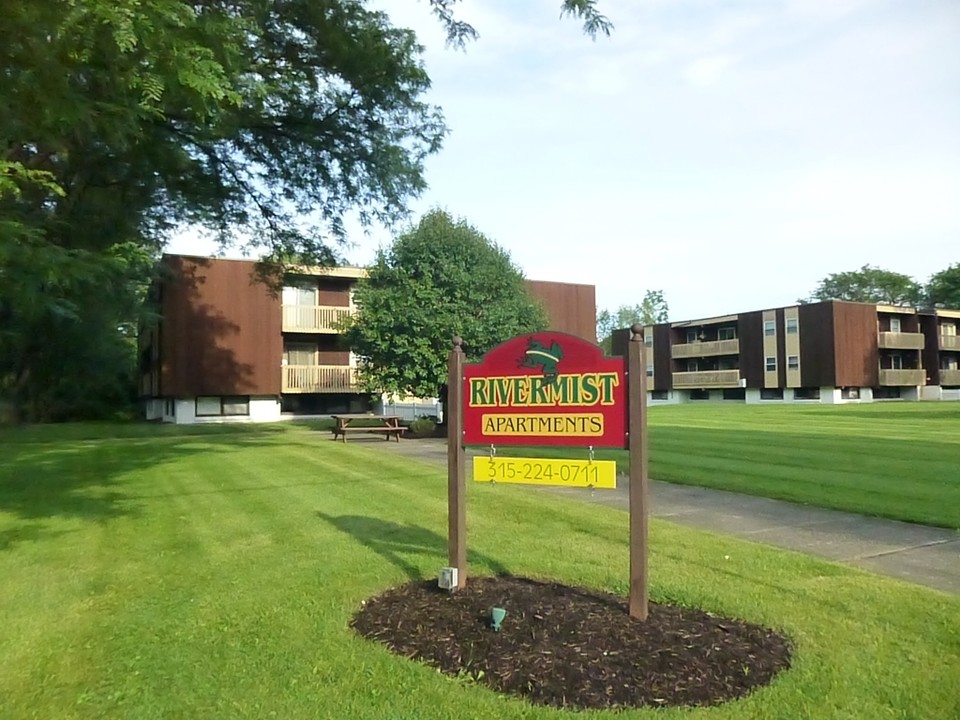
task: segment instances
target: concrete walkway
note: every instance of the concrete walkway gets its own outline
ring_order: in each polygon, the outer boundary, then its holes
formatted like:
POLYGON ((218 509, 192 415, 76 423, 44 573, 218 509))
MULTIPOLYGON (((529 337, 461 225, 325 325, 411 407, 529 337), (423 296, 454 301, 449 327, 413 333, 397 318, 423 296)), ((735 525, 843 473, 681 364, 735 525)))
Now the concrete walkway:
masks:
MULTIPOLYGON (((723 491, 651 481, 652 516, 689 526, 810 554, 948 592, 960 594, 960 535, 957 531, 871 517, 723 491)), ((399 443, 377 443, 376 448, 440 464, 446 464, 446 441, 437 439, 403 440, 399 443)), ((572 488, 532 488, 537 491, 561 494, 626 510, 629 497, 624 478, 619 478, 617 490, 595 491, 572 488)))

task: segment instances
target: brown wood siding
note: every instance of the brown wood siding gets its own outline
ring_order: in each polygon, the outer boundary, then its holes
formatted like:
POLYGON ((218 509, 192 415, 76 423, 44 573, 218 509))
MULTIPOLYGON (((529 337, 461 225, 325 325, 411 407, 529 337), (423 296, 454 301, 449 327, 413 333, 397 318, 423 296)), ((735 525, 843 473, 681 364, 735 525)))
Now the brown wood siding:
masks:
POLYGON ((621 328, 613 331, 611 335, 611 350, 610 355, 616 357, 626 357, 631 334, 630 328, 621 328))
POLYGON ((877 310, 875 306, 866 304, 835 302, 833 306, 833 323, 836 373, 835 387, 875 387, 879 385, 878 334, 877 310))
POLYGON ((672 369, 671 328, 669 324, 657 324, 653 328, 654 338, 654 390, 661 391, 667 391, 673 389, 672 376, 672 369))
POLYGON ((540 301, 547 313, 549 322, 549 329, 572 334, 592 342, 596 342, 596 308, 595 287, 590 285, 526 280, 526 287, 531 296, 540 301))
POLYGON ((320 277, 317 282, 318 286, 318 305, 322 306, 341 307, 349 307, 350 303, 350 289, 353 281, 347 281, 340 279, 320 277))
POLYGON ((922 364, 928 378, 927 384, 940 385, 940 377, 939 324, 938 319, 935 315, 923 314, 919 316, 919 327, 924 336, 925 343, 921 355, 922 364))
POLYGON ((836 387, 834 343, 834 319, 831 301, 813 304, 799 305, 798 310, 798 319, 800 338, 800 356, 801 382, 803 387, 836 387))
POLYGON ((740 351, 739 359, 740 375, 745 381, 748 388, 764 388, 765 359, 764 354, 763 317, 762 310, 739 314, 737 331, 740 351))
POLYGON ((163 262, 168 273, 161 303, 161 394, 165 396, 190 397, 201 395, 280 395, 282 346, 280 300, 255 280, 253 262, 173 256, 166 256, 163 262))

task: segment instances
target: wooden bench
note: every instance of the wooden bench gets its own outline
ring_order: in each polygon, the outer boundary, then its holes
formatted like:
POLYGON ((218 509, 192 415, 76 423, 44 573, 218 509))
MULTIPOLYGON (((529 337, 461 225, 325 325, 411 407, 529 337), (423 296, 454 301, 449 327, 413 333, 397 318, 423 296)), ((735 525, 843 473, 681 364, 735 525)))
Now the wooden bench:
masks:
POLYGON ((341 436, 346 443, 347 433, 369 433, 374 434, 383 433, 386 441, 393 437, 399 442, 401 436, 406 432, 407 428, 400 425, 401 418, 397 416, 380 416, 369 414, 348 414, 332 416, 335 422, 333 429, 333 437, 335 441, 341 436))

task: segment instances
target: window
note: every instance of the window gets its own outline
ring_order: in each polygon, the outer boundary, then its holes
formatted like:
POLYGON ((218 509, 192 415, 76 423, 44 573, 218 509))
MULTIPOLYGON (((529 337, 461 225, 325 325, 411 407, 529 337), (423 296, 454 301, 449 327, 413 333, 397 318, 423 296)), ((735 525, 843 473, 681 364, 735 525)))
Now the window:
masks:
POLYGON ((197 417, 226 416, 242 416, 249 415, 249 396, 233 396, 221 397, 208 396, 196 398, 196 406, 195 413, 197 417))
POLYGON ((787 363, 788 370, 799 370, 799 357, 796 355, 790 355, 787 359, 787 363))
POLYGON ((306 284, 284 286, 282 293, 282 303, 285 305, 308 306, 315 306, 318 304, 317 287, 306 284))
POLYGON ((719 340, 731 340, 736 339, 736 327, 721 327, 718 331, 718 336, 719 340))
POLYGON ((895 354, 890 356, 891 369, 898 370, 903 369, 903 360, 902 356, 898 354, 895 354))
POLYGON ((645 332, 644 337, 644 343, 646 347, 653 347, 653 335, 652 328, 650 328, 649 331, 645 332))
POLYGON ((196 397, 196 403, 195 414, 198 416, 219 416, 221 413, 221 397, 196 397))
POLYGON ((956 336, 957 332, 956 325, 951 323, 945 323, 940 325, 940 334, 943 336, 956 336))
POLYGON ((710 394, 709 390, 701 389, 695 389, 690 391, 690 400, 710 400, 710 394))
POLYGON ((774 336, 776 333, 776 320, 768 320, 764 322, 764 336, 774 336))
POLYGON ((760 400, 783 400, 783 388, 765 388, 760 390, 760 400))
POLYGON ((654 365, 650 364, 647 367, 646 373, 648 377, 652 377, 654 374, 654 365))
POLYGON ((738 369, 738 358, 731 358, 721 357, 718 362, 718 370, 731 370, 738 369))
POLYGON ((687 368, 687 372, 697 372, 699 369, 699 365, 697 360, 688 360, 686 368, 687 368))
POLYGON ((820 388, 816 387, 807 387, 805 388, 796 388, 794 391, 794 398, 798 400, 820 400, 820 388))
POLYGON ((944 358, 943 357, 941 369, 950 370, 954 370, 958 369, 958 359, 955 357, 948 356, 944 358))
POLYGON ((773 372, 777 370, 777 361, 775 355, 766 357, 765 367, 767 372, 773 372))
POLYGON ((233 397, 224 397, 222 401, 222 414, 226 416, 249 415, 249 396, 235 396, 233 397))
POLYGON ((789 334, 798 334, 798 318, 786 318, 786 332, 789 334))
POLYGON ((697 333, 695 329, 688 329, 686 337, 687 337, 687 343, 693 343, 698 341, 697 333))
POLYGON ((655 390, 651 392, 651 399, 656 400, 665 401, 669 399, 669 395, 667 391, 660 390, 660 391, 655 390))
POLYGON ((285 345, 283 359, 286 365, 303 366, 312 366, 317 364, 317 345, 314 343, 289 343, 285 345))
POLYGON ((730 388, 722 390, 722 400, 730 400, 741 401, 745 400, 745 389, 741 388, 730 388))
POLYGON ((901 322, 900 318, 896 317, 892 317, 890 320, 890 332, 897 333, 901 333, 901 322))

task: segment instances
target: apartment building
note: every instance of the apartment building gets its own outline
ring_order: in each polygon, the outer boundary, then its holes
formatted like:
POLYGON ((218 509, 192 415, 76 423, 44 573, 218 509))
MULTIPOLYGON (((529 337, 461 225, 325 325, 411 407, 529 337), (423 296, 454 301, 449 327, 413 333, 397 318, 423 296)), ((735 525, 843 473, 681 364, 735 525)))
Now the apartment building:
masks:
MULTIPOLYGON (((645 328, 648 398, 653 403, 699 400, 766 401, 809 401, 832 403, 886 399, 960 400, 960 340, 957 333, 960 322, 960 310, 922 310, 892 306, 830 301, 649 326, 645 328)), ((622 330, 615 335, 614 352, 624 352, 628 331, 622 330)))
MULTIPOLYGON (((279 296, 256 278, 256 262, 165 254, 163 280, 153 288, 159 312, 158 322, 143 333, 140 341, 141 387, 147 418, 178 423, 279 420, 286 415, 368 411, 382 400, 362 391, 357 382, 357 359, 337 330, 339 320, 355 311, 353 289, 366 270, 352 267, 300 269, 286 280, 279 296)), ((552 329, 593 339, 597 315, 593 285, 528 281, 528 291, 546 307, 552 329)))

